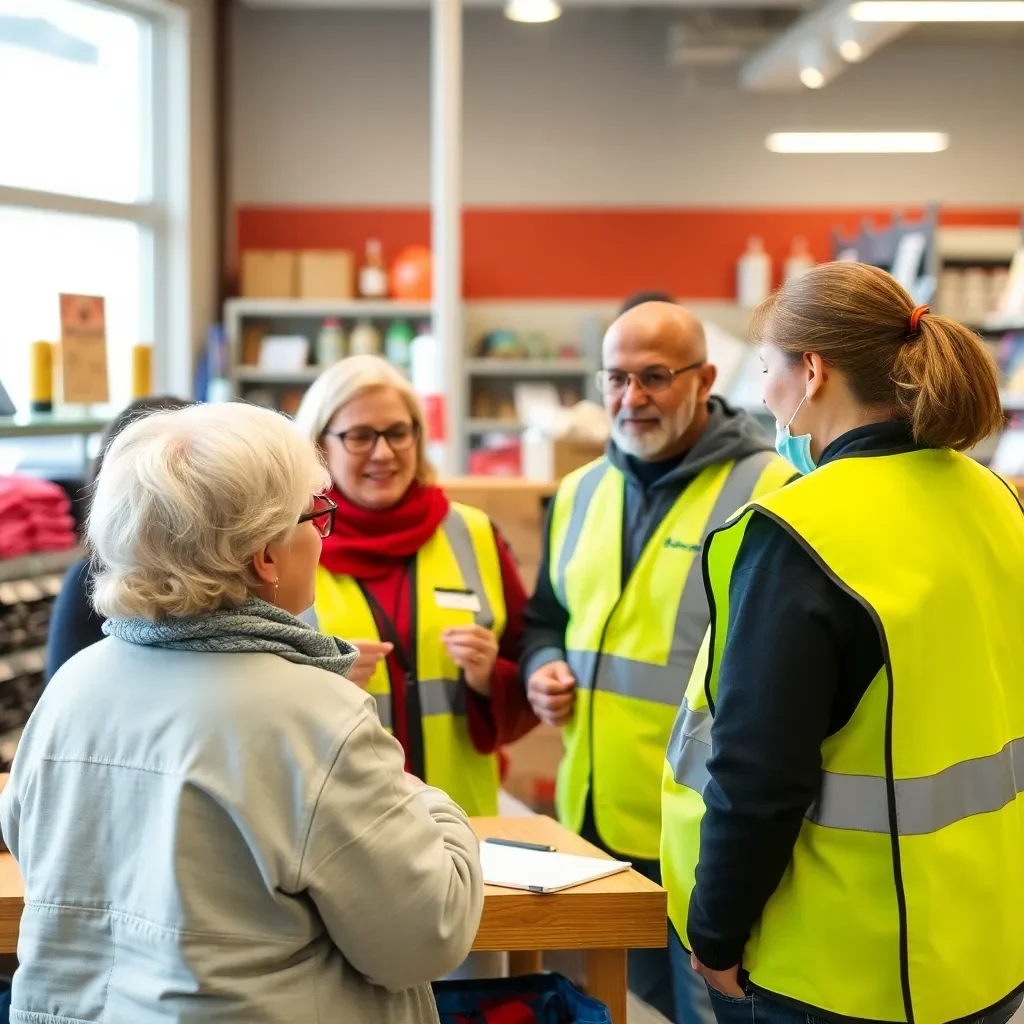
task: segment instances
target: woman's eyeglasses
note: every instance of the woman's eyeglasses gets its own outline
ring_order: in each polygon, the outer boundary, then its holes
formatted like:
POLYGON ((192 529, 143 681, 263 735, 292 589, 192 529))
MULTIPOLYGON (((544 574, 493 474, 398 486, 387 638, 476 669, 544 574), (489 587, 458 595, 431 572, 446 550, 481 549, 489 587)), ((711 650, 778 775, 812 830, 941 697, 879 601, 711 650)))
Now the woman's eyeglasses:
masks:
POLYGON ((596 383, 598 391, 605 396, 616 397, 623 395, 628 389, 631 378, 644 391, 651 394, 667 391, 678 375, 701 368, 704 364, 704 359, 681 368, 675 369, 662 365, 649 366, 635 373, 617 369, 599 370, 596 375, 596 383))
POLYGON ((410 449, 415 445, 418 435, 418 427, 412 423, 396 423, 383 430, 379 430, 366 426, 356 426, 344 431, 335 432, 325 431, 325 434, 338 438, 349 453, 355 455, 367 454, 373 451, 379 438, 383 437, 391 451, 396 454, 410 449))
POLYGON ((337 504, 324 494, 313 495, 313 506, 311 510, 301 515, 298 520, 298 524, 312 521, 322 539, 330 536, 333 530, 337 504))

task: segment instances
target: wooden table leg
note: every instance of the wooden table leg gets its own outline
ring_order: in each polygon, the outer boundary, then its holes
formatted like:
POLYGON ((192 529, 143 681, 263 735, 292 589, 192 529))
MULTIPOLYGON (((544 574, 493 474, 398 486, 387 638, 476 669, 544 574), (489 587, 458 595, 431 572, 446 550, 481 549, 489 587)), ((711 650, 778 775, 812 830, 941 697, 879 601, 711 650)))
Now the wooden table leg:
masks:
POLYGON ((509 976, 513 977, 523 975, 540 973, 542 969, 542 953, 538 951, 520 951, 509 951, 509 976))
POLYGON ((610 1010, 612 1024, 626 1024, 627 1004, 627 951, 622 949, 587 950, 585 957, 586 987, 588 994, 606 1004, 610 1010))

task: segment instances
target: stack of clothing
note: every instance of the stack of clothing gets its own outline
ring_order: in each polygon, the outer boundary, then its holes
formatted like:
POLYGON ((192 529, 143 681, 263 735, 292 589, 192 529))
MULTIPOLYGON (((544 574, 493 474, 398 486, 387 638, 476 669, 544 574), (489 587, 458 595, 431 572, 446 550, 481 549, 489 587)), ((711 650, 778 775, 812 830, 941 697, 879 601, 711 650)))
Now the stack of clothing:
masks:
POLYGON ((8 559, 34 553, 68 550, 76 545, 75 525, 67 495, 61 487, 51 482, 22 475, 0 476, 0 559, 8 559))

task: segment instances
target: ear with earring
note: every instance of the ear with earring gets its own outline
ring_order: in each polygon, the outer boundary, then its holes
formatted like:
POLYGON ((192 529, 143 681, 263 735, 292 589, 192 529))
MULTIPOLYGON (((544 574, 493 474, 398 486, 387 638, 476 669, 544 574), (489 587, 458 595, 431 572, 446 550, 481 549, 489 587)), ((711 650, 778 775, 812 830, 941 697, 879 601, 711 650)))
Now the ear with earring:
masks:
POLYGON ((276 607, 276 601, 279 583, 279 578, 275 578, 272 583, 273 587, 273 593, 269 602, 276 607))

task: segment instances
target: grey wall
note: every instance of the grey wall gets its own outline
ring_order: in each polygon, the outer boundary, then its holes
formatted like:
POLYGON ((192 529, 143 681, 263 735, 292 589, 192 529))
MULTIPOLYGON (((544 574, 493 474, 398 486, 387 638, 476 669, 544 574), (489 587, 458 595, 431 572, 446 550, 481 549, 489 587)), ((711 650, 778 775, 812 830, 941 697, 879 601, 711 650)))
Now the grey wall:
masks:
MULTIPOLYGON (((697 84, 665 63, 667 15, 651 12, 572 12, 553 25, 512 26, 498 12, 471 11, 465 19, 465 201, 477 205, 702 205, 717 206, 911 204, 933 199, 954 204, 1024 204, 1024 46, 934 45, 908 38, 849 71, 820 92, 780 95, 744 93, 729 82, 697 84), (785 157, 766 152, 763 139, 771 130, 856 129, 943 129, 952 139, 947 153, 922 156, 785 157)), ((237 203, 419 205, 429 201, 429 26, 424 12, 272 12, 238 9, 234 85, 234 190, 237 203)))

